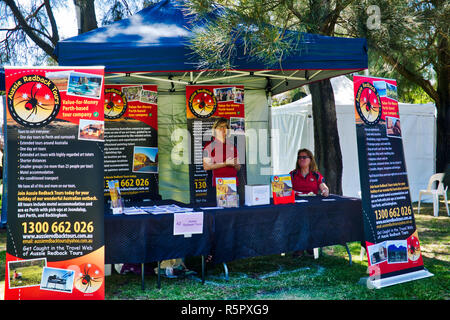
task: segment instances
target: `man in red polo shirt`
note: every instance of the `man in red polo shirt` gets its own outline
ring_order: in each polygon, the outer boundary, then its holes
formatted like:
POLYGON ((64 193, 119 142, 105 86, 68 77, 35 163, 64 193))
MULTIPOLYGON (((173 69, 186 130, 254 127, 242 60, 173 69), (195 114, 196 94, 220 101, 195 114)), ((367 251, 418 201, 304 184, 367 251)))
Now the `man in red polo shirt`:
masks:
POLYGON ((238 153, 236 148, 234 145, 226 143, 227 132, 229 128, 227 119, 221 118, 214 123, 212 128, 213 132, 214 140, 206 145, 203 151, 203 166, 204 170, 212 170, 212 186, 216 187, 216 178, 235 177, 238 186, 237 174, 241 167, 241 166, 238 162, 238 153))

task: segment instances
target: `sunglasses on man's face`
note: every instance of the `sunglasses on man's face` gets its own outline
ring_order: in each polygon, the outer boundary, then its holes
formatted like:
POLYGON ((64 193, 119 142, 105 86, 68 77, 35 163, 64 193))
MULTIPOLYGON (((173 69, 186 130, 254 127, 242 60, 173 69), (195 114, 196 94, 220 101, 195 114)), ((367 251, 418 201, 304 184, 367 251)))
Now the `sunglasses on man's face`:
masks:
POLYGON ((298 159, 307 159, 311 157, 308 156, 298 156, 298 159))

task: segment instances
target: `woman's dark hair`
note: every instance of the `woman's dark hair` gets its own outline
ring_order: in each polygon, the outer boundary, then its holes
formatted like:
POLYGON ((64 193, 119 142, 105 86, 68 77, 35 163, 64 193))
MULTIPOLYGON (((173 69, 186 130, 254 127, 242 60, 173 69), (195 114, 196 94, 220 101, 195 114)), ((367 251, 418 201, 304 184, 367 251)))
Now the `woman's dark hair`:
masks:
MULTIPOLYGON (((304 148, 299 150, 298 149, 297 157, 302 153, 306 153, 310 158, 310 164, 309 168, 310 172, 313 172, 318 171, 317 165, 313 154, 309 149, 304 148)), ((296 170, 299 170, 300 168, 299 164, 298 163, 298 158, 297 158, 296 165, 296 170)))

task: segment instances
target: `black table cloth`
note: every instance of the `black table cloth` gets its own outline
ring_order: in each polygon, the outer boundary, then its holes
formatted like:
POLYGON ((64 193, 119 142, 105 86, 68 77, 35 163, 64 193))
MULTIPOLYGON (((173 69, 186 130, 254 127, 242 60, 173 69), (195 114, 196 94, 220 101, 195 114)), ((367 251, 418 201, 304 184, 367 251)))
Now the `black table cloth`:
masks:
POLYGON ((343 244, 347 242, 360 241, 364 239, 360 199, 330 195, 327 199, 320 196, 296 198, 309 201, 307 202, 288 204, 255 206, 214 210, 214 229, 212 249, 213 261, 217 263, 226 262, 248 257, 268 255, 339 244, 343 244))
MULTIPOLYGON (((194 234, 190 237, 185 237, 182 235, 173 236, 173 226, 174 214, 164 214, 154 215, 149 213, 144 215, 126 215, 122 214, 118 215, 106 214, 104 219, 105 223, 105 263, 109 264, 116 263, 145 263, 177 258, 182 258, 188 256, 196 256, 207 255, 211 250, 210 246, 212 242, 211 237, 213 225, 212 216, 204 213, 204 219, 203 234, 194 234)), ((170 201, 159 201, 156 203, 146 203, 143 205, 164 204, 176 204, 179 206, 187 206, 181 203, 168 200, 170 201)), ((129 205, 139 205, 137 202, 129 205)))
MULTIPOLYGON (((105 263, 143 263, 190 256, 198 256, 212 254, 215 263, 227 262, 243 258, 286 252, 364 240, 360 199, 332 195, 326 199, 320 196, 296 198, 309 202, 286 204, 204 210, 204 221, 203 234, 195 234, 188 238, 173 235, 173 214, 147 215, 105 215, 105 263)), ((187 205, 173 201, 162 201, 155 204, 175 204, 186 207, 187 205)), ((198 205, 195 211, 203 211, 198 205)))

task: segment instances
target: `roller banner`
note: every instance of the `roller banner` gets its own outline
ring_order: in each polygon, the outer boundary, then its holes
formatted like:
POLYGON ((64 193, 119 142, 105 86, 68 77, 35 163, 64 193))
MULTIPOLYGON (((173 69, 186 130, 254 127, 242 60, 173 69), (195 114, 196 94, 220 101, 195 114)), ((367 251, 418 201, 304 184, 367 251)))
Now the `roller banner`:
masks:
POLYGON ((213 141, 212 127, 215 121, 220 118, 224 118, 228 120, 229 129, 226 144, 232 146, 237 152, 241 167, 237 174, 238 190, 241 202, 244 198, 244 188, 246 181, 245 150, 245 123, 244 90, 244 86, 227 86, 213 85, 209 86, 193 85, 191 86, 186 86, 186 107, 188 130, 191 136, 190 189, 190 193, 191 203, 195 204, 216 201, 216 191, 212 183, 212 176, 211 171, 204 170, 203 165, 203 151, 206 145, 213 141))
POLYGON ((425 277, 432 275, 423 266, 420 242, 415 223, 411 200, 402 142, 402 134, 397 97, 397 84, 395 80, 360 76, 354 76, 355 114, 361 189, 364 228, 369 270, 369 280, 376 287, 381 287, 425 277))
POLYGON ((132 85, 105 85, 104 113, 105 117, 105 139, 104 162, 105 178, 104 193, 106 206, 110 206, 111 198, 108 183, 110 181, 118 181, 121 197, 125 202, 133 200, 153 199, 158 197, 158 140, 157 132, 158 128, 157 113, 157 85, 140 85, 134 84, 132 85))
POLYGON ((103 108, 104 94, 104 67, 31 67, 27 68, 5 67, 7 109, 7 168, 8 172, 7 217, 7 243, 5 285, 5 300, 95 300, 104 299, 104 211, 103 178, 104 116, 103 108))

